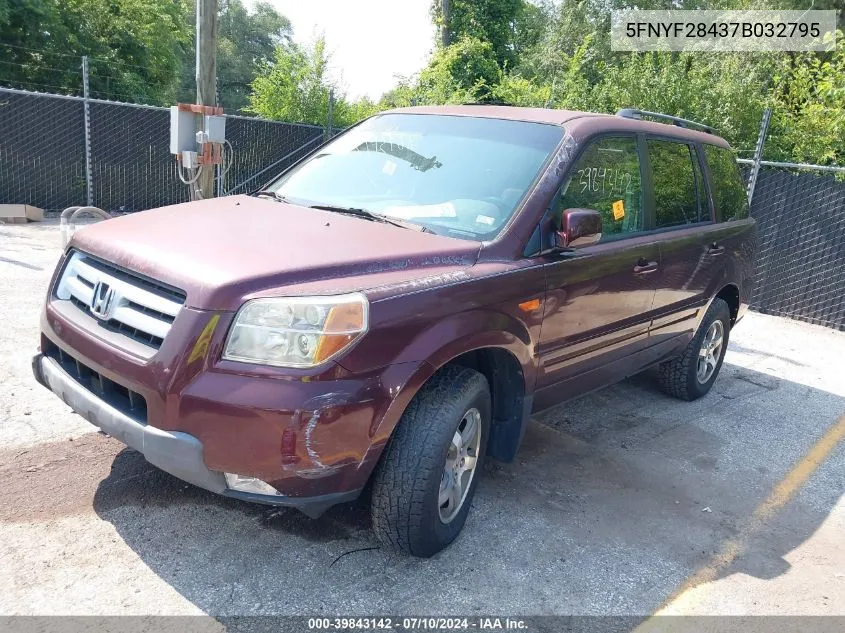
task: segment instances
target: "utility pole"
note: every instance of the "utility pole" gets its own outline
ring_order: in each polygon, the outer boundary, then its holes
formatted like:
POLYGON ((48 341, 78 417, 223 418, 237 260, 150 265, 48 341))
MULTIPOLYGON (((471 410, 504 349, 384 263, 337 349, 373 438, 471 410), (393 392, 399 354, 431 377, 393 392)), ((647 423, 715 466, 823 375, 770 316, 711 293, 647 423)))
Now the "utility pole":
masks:
POLYGON ((441 39, 441 43, 444 48, 449 46, 451 42, 449 27, 450 19, 450 0, 441 0, 441 30, 440 35, 441 39))
MULTIPOLYGON (((216 106, 216 52, 217 30, 217 0, 196 0, 196 71, 197 103, 206 106, 216 106)), ((214 196, 214 166, 206 165, 201 168, 202 172, 197 183, 203 198, 210 198, 214 196)))

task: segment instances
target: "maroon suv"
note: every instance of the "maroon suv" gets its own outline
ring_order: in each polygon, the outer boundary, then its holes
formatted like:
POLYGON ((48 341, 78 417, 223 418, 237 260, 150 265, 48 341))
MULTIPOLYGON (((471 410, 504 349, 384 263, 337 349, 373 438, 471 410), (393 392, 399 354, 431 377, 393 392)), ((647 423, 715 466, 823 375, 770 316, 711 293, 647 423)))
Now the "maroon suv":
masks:
POLYGON ((33 363, 36 378, 97 427, 144 454, 148 461, 181 479, 220 494, 249 501, 295 507, 315 518, 334 504, 354 499, 371 483, 373 527, 383 542, 416 555, 431 556, 453 540, 464 524, 485 456, 513 460, 531 413, 656 366, 664 390, 687 401, 707 394, 718 374, 732 326, 744 315, 751 290, 756 234, 735 160, 727 143, 703 125, 637 111, 622 111, 615 116, 555 110, 466 106, 400 109, 367 119, 308 156, 258 193, 177 205, 98 223, 77 233, 56 270, 42 316, 41 348, 33 363), (642 119, 669 119, 670 126, 642 119))

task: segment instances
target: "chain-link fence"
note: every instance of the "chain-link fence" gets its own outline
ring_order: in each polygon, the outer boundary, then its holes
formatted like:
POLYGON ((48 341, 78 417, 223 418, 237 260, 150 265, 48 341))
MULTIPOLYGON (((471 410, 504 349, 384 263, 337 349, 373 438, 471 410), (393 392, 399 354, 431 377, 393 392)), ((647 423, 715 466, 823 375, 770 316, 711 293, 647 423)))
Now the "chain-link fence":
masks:
POLYGON ((174 158, 169 151, 169 136, 170 116, 168 110, 154 107, 133 106, 104 102, 91 102, 90 106, 90 128, 92 204, 108 211, 131 211, 142 210, 188 200, 188 190, 177 178, 174 158))
MULTIPOLYGON (((142 210, 187 201, 190 193, 178 176, 176 161, 169 151, 170 116, 167 108, 90 99, 88 125, 89 160, 90 170, 86 169, 85 98, 0 88, 0 203, 25 203, 50 211, 58 211, 70 206, 92 204, 110 212, 142 210)), ((223 180, 222 193, 241 193, 255 188, 317 146, 324 137, 324 129, 317 126, 284 123, 231 115, 227 120, 227 136, 232 146, 235 160, 223 180)))
POLYGON ((323 141, 325 132, 321 127, 302 124, 294 125, 238 116, 227 116, 226 129, 226 136, 235 150, 235 159, 231 168, 225 175, 223 189, 225 193, 242 193, 253 190, 319 145, 323 141))
POLYGON ((84 204, 86 197, 85 133, 83 105, 82 100, 34 96, 0 89, 0 190, 0 203, 25 203, 42 208, 58 209, 77 204, 84 204))
POLYGON ((758 223, 759 237, 756 284, 751 307, 760 312, 797 319, 845 331, 845 177, 845 168, 838 177, 833 169, 811 166, 789 167, 784 164, 764 162, 761 166, 752 198, 751 213, 758 223))
MULTIPOLYGON (((0 203, 24 203, 52 211, 86 203, 90 194, 92 204, 108 211, 137 211, 189 200, 188 188, 180 181, 175 160, 169 151, 169 109, 89 99, 88 151, 86 145, 85 98, 46 94, 0 87, 0 203)), ((752 200, 752 215, 757 219, 760 233, 757 280, 751 308, 762 312, 794 318, 845 330, 845 169, 761 162, 752 200)), ((220 193, 243 193, 256 189, 317 146, 328 136, 323 127, 276 122, 239 116, 227 116, 227 136, 234 151, 235 160, 223 179, 220 193)), ((754 161, 739 161, 746 165, 746 175, 754 161)))

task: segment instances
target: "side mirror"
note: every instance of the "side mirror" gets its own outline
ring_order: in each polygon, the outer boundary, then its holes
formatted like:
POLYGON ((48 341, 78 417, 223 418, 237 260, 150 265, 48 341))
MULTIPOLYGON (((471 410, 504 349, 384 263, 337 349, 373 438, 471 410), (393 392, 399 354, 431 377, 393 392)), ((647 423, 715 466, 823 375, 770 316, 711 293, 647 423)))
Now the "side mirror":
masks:
POLYGON ((577 208, 563 210, 560 229, 555 234, 555 248, 565 249, 589 245, 598 242, 602 235, 602 216, 598 211, 590 209, 577 208))

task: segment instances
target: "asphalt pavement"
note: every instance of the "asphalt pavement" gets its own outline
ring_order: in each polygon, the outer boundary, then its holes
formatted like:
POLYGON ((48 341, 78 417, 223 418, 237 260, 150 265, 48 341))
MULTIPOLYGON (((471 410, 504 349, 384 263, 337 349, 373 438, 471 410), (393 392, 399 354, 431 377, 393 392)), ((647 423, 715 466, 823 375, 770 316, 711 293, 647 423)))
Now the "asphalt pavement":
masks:
POLYGON ((32 379, 29 361, 37 343, 39 309, 60 250, 56 222, 0 227, 0 381, 0 615, 207 614, 213 616, 271 614, 342 615, 402 614, 609 615, 694 614, 845 615, 845 372, 845 333, 752 313, 735 328, 721 375, 710 395, 694 403, 679 402, 660 393, 647 373, 536 416, 514 464, 488 463, 463 534, 453 545, 429 561, 399 556, 380 548, 369 531, 367 509, 361 502, 337 507, 316 521, 300 514, 221 498, 186 484, 148 465, 141 455, 102 435, 32 379))

